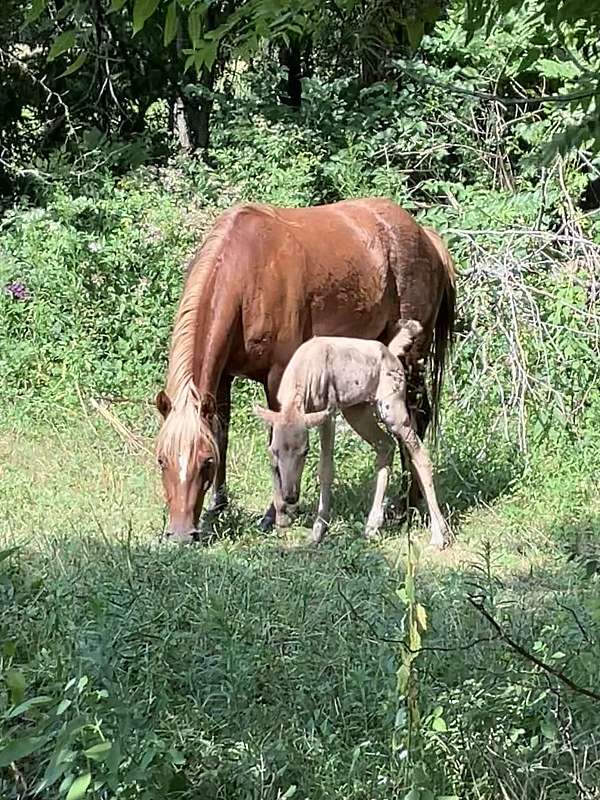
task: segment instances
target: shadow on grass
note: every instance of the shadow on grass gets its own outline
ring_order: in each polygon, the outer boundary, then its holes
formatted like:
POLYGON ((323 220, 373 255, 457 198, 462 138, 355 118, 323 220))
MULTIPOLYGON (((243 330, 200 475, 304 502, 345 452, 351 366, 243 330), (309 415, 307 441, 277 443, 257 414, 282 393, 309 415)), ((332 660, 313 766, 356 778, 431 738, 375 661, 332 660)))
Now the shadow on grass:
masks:
MULTIPOLYGON (((226 539, 215 547, 174 547, 136 539, 128 533, 120 542, 92 537, 47 537, 44 550, 23 549, 3 562, 1 632, 10 668, 24 675, 26 699, 39 695, 52 700, 6 720, 2 736, 40 738, 39 748, 19 764, 29 786, 37 783, 61 746, 72 752, 62 771, 91 769, 96 780, 114 780, 125 795, 140 786, 148 798, 248 798, 317 797, 379 800, 404 797, 409 788, 405 772, 408 719, 404 693, 396 691, 405 629, 405 605, 399 592, 405 577, 390 566, 382 549, 349 536, 331 537, 319 548, 284 546, 273 538, 256 542, 248 533, 249 516, 233 507, 228 524, 246 535, 238 542, 226 539), (103 741, 114 743, 114 766, 86 758, 84 751, 103 741)), ((591 582, 574 585, 578 574, 566 561, 554 561, 554 595, 535 591, 506 575, 493 581, 495 566, 454 564, 440 559, 421 564, 416 596, 426 609, 427 621, 413 679, 422 715, 421 740, 426 786, 438 795, 493 797, 544 797, 547 788, 559 780, 565 798, 578 797, 574 776, 587 787, 600 778, 596 761, 582 777, 584 759, 596 753, 600 721, 588 703, 563 692, 560 684, 514 655, 464 599, 477 585, 495 617, 521 642, 586 685, 593 685, 598 663, 598 620, 594 621, 591 582), (578 742, 578 750, 565 753, 566 736, 578 742), (581 625, 588 639, 583 649, 581 625)), ((15 773, 0 774, 2 797, 18 797, 15 773)))

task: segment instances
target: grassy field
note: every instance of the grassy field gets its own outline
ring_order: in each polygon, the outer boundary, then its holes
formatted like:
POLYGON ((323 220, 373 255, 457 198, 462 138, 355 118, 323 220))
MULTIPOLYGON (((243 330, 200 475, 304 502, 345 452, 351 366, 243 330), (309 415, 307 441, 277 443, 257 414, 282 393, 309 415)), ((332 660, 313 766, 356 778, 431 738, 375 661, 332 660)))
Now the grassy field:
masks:
MULTIPOLYGON (((583 688, 600 686, 600 600, 590 544, 600 531, 600 502, 592 466, 598 443, 591 434, 559 452, 516 460, 506 444, 503 466, 492 470, 481 453, 478 464, 458 459, 457 433, 438 449, 442 491, 458 540, 453 550, 440 554, 423 549, 417 569, 416 598, 428 615, 410 692, 399 691, 398 671, 406 654, 406 528, 390 523, 380 543, 364 543, 358 535, 370 494, 372 461, 349 433, 339 436, 334 526, 321 548, 307 548, 302 540, 316 496, 314 451, 306 473, 305 514, 290 534, 264 537, 254 525, 270 494, 264 434, 246 402, 236 408, 230 476, 233 504, 202 547, 176 548, 158 542, 163 513, 159 482, 150 451, 156 423, 151 410, 113 409, 134 429, 142 448, 126 442, 93 409, 54 409, 51 417, 20 408, 6 411, 0 434, 0 548, 20 548, 0 561, 2 664, 5 675, 3 735, 22 757, 10 767, 10 752, 0 750, 1 797, 89 797, 272 798, 404 798, 411 789, 411 798, 593 798, 600 783, 600 711, 597 701, 569 689, 563 682, 515 652, 467 600, 476 595, 511 638, 583 688)), ((413 527, 414 539, 424 545, 427 533, 413 527)))

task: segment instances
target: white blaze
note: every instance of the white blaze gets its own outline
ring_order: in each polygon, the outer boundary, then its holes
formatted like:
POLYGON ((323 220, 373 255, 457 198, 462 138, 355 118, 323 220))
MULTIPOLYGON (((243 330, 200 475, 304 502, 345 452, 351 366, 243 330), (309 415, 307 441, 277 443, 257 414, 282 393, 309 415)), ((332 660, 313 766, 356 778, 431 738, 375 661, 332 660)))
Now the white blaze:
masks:
POLYGON ((181 454, 178 456, 179 472, 179 479, 181 483, 184 483, 187 477, 188 459, 185 455, 181 454))

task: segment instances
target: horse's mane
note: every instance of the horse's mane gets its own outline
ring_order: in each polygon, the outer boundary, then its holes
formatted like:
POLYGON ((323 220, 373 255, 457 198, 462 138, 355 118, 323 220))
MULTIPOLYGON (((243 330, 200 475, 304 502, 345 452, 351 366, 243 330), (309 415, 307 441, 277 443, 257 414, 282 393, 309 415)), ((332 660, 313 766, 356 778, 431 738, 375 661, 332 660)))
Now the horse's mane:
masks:
POLYGON ((193 256, 188 266, 184 289, 175 320, 171 342, 167 387, 167 393, 174 398, 184 385, 194 381, 194 353, 198 328, 202 315, 206 309, 203 296, 206 282, 217 261, 218 255, 236 220, 242 214, 254 212, 264 214, 273 218, 281 219, 276 210, 269 206, 260 204, 246 204, 229 209, 219 217, 211 230, 205 238, 198 253, 193 256))
MULTIPOLYGON (((202 450, 200 442, 204 442, 217 465, 219 460, 219 449, 217 441, 217 433, 202 417, 200 410, 200 397, 192 380, 181 387, 179 394, 175 397, 172 407, 160 431, 157 442, 157 452, 166 459, 174 462, 182 452, 188 454, 192 464, 196 462, 202 450)), ((215 416, 215 427, 218 425, 215 416)))
POLYGON ((218 420, 215 414, 213 427, 201 415, 202 400, 196 384, 195 367, 198 329, 207 307, 205 292, 206 284, 218 262, 221 251, 238 217, 250 213, 262 214, 284 222, 276 209, 263 204, 245 204, 231 209, 220 216, 204 240, 197 254, 193 256, 188 266, 184 289, 175 320, 171 342, 167 383, 167 391, 172 403, 172 408, 160 431, 157 448, 165 457, 176 457, 183 451, 192 449, 191 458, 197 457, 202 439, 208 446, 214 459, 218 462, 219 450, 217 442, 218 420))

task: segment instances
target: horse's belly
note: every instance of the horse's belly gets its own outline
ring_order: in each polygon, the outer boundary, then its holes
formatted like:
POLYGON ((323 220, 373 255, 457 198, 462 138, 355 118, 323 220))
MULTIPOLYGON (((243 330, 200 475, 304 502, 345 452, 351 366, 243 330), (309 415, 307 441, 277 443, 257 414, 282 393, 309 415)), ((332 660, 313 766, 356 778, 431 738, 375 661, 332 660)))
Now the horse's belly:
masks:
POLYGON ((315 297, 311 304, 312 335, 327 336, 327 335, 374 339, 378 338, 389 322, 398 316, 398 303, 394 287, 388 285, 383 287, 375 285, 366 288, 357 281, 350 285, 342 285, 330 293, 315 297))

